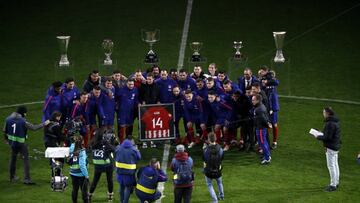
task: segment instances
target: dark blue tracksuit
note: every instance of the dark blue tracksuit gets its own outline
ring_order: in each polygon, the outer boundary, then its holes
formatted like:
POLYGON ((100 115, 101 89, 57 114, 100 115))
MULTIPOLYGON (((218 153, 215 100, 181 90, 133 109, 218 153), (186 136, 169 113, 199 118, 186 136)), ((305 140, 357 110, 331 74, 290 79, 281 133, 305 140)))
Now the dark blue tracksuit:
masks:
POLYGON ((61 92, 63 101, 63 105, 62 118, 64 121, 72 119, 71 118, 71 111, 74 105, 73 102, 74 100, 78 100, 80 96, 80 93, 76 86, 72 89, 70 89, 66 88, 66 84, 64 84, 61 89, 61 92))
POLYGON ((171 99, 173 92, 172 94, 172 89, 177 85, 176 81, 175 81, 169 77, 165 80, 161 79, 161 78, 155 81, 159 89, 160 93, 160 99, 159 97, 160 103, 170 103, 172 102, 171 99))
POLYGON ((138 179, 138 180, 135 191, 137 196, 141 202, 147 201, 152 202, 160 198, 162 194, 157 189, 158 182, 163 182, 167 181, 167 177, 165 173, 160 169, 156 169, 150 166, 146 166, 141 168, 140 168, 137 175, 138 179))
POLYGON ((42 121, 48 120, 51 118, 51 114, 55 111, 63 112, 63 103, 62 94, 61 94, 57 92, 51 87, 48 92, 46 96, 43 108, 43 116, 42 121))
POLYGON ((269 160, 270 158, 270 150, 268 142, 266 137, 268 124, 270 121, 268 117, 268 113, 265 106, 261 103, 260 103, 256 105, 254 111, 254 125, 258 142, 263 151, 264 159, 269 160))
POLYGON ((194 79, 190 77, 186 77, 188 78, 184 81, 180 80, 178 80, 178 84, 180 88, 181 92, 190 89, 193 91, 196 89, 196 83, 194 79))

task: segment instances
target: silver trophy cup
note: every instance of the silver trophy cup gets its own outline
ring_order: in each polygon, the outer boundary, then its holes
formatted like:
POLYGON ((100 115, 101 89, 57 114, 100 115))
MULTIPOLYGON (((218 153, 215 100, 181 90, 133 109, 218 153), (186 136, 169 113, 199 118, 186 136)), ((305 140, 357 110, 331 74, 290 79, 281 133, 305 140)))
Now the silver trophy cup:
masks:
POLYGON ((191 42, 190 44, 190 48, 193 52, 191 59, 191 61, 196 62, 201 61, 201 56, 199 51, 200 51, 203 45, 203 43, 201 42, 191 42))
POLYGON ((151 30, 147 30, 143 29, 141 30, 142 40, 150 45, 149 46, 150 49, 147 54, 145 58, 145 63, 156 63, 158 62, 158 58, 156 53, 155 53, 153 49, 153 45, 160 40, 160 31, 159 29, 151 30))
POLYGON ((104 65, 111 65, 113 64, 112 61, 111 57, 110 57, 113 51, 114 44, 112 40, 108 39, 104 39, 102 43, 102 45, 105 55, 104 65))
POLYGON ((60 49, 61 59, 60 57, 59 65, 60 67, 69 66, 70 64, 70 63, 67 56, 67 51, 70 38, 70 36, 57 36, 58 41, 60 49))
POLYGON ((281 63, 285 62, 285 58, 284 58, 282 50, 285 36, 286 32, 282 31, 284 32, 273 32, 273 34, 277 51, 276 50, 276 55, 274 59, 274 62, 279 63, 281 63))
POLYGON ((241 59, 243 57, 241 51, 240 53, 240 49, 244 46, 242 46, 242 41, 234 41, 233 43, 233 47, 236 51, 234 55, 234 58, 237 59, 241 59))

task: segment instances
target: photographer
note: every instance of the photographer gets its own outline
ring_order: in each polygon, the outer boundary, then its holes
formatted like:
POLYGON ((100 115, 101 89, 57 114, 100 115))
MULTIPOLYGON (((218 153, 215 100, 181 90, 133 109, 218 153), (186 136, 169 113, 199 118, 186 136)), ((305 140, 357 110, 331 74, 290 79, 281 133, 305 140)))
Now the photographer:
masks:
POLYGON ((83 140, 81 136, 76 136, 72 139, 74 139, 74 143, 71 144, 70 149, 70 158, 69 162, 70 166, 70 173, 72 180, 72 187, 73 185, 72 194, 72 202, 77 202, 78 191, 80 187, 81 188, 82 194, 82 198, 84 203, 88 203, 89 202, 88 195, 88 190, 89 178, 87 166, 88 165, 87 156, 85 150, 83 146, 83 140))
POLYGON ((137 196, 142 203, 146 201, 149 202, 153 202, 161 197, 161 192, 157 190, 158 181, 159 182, 163 182, 167 181, 167 177, 164 171, 162 170, 161 169, 159 161, 155 158, 152 158, 148 166, 147 166, 140 168, 137 174, 138 181, 136 187, 135 192, 137 196))
POLYGON ((113 201, 113 163, 112 154, 115 150, 115 136, 114 132, 100 128, 95 131, 95 134, 91 142, 91 146, 94 166, 95 169, 92 183, 90 187, 89 196, 90 201, 95 190, 102 173, 106 173, 107 181, 108 192, 107 193, 108 197, 108 201, 113 201))
POLYGON ((44 129, 44 142, 45 148, 52 147, 59 147, 61 141, 64 141, 64 137, 62 133, 62 128, 60 124, 61 116, 63 115, 58 111, 56 111, 52 113, 51 117, 50 122, 44 129))

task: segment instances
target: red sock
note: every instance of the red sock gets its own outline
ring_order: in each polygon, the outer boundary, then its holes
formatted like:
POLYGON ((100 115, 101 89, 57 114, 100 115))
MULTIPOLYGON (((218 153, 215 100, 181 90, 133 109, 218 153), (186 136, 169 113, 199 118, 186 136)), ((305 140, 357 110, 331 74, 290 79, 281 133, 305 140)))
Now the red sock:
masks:
POLYGON ((133 130, 133 126, 131 125, 127 127, 126 130, 126 137, 130 136, 131 134, 132 136, 133 130))
POLYGON ((206 142, 208 137, 207 136, 208 133, 206 129, 204 130, 202 130, 202 138, 203 142, 206 142))
POLYGON ((221 137, 221 130, 219 129, 215 129, 215 133, 217 141, 216 139, 217 144, 218 143, 220 143, 221 137))
POLYGON ((126 127, 119 127, 118 138, 119 136, 119 141, 120 145, 124 140, 124 137, 126 129, 126 127))
POLYGON ((89 133, 87 130, 83 138, 84 140, 84 144, 87 149, 88 146, 88 140, 90 131, 89 133))
POLYGON ((242 129, 240 132, 240 142, 241 140, 244 141, 244 133, 242 129))
POLYGON ((229 131, 230 135, 230 140, 229 138, 230 142, 232 140, 237 140, 237 129, 235 128, 236 129, 232 129, 229 131))
POLYGON ((188 128, 187 138, 189 142, 194 142, 195 140, 194 135, 194 131, 193 127, 189 127, 191 128, 188 128))
POLYGON ((277 142, 278 136, 278 126, 275 127, 274 125, 273 130, 273 142, 277 142))

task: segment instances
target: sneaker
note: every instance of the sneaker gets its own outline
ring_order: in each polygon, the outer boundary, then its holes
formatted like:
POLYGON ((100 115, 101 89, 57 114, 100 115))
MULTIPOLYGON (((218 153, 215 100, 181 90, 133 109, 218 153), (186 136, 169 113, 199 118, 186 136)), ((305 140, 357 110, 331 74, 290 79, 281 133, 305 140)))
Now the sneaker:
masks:
POLYGON ((14 183, 18 181, 19 179, 19 177, 15 176, 9 180, 11 181, 10 182, 14 183))
POLYGON ((224 201, 224 197, 220 197, 219 195, 218 200, 223 201, 224 201))
POLYGON ((229 145, 225 145, 223 149, 223 151, 228 151, 230 149, 229 145))
POLYGON ((92 193, 88 193, 88 199, 90 203, 91 201, 93 193, 92 195, 92 193))
POLYGON ((146 149, 148 147, 146 142, 143 142, 142 147, 144 149, 146 149))
POLYGON ((273 142, 272 147, 271 145, 271 149, 276 149, 277 147, 277 142, 273 142))
POLYGON ((332 186, 330 185, 326 187, 325 190, 327 192, 332 192, 337 190, 337 187, 336 186, 332 186))
POLYGON ((108 201, 111 202, 113 201, 113 197, 114 193, 113 192, 111 193, 108 192, 107 194, 108 196, 108 201))
POLYGON ((231 140, 230 144, 231 146, 235 146, 238 145, 238 144, 237 140, 231 140))
POLYGON ((191 148, 195 146, 195 142, 191 142, 188 147, 189 148, 191 148))
POLYGON ((157 147, 155 143, 152 141, 150 143, 150 147, 152 148, 156 148, 157 147))
POLYGON ((202 148, 203 150, 207 148, 207 144, 205 143, 204 143, 202 148))
POLYGON ((26 185, 34 185, 37 183, 30 181, 32 180, 25 180, 24 183, 26 185))
POLYGON ((271 163, 271 159, 269 158, 268 160, 264 159, 259 163, 262 165, 266 165, 271 163))

